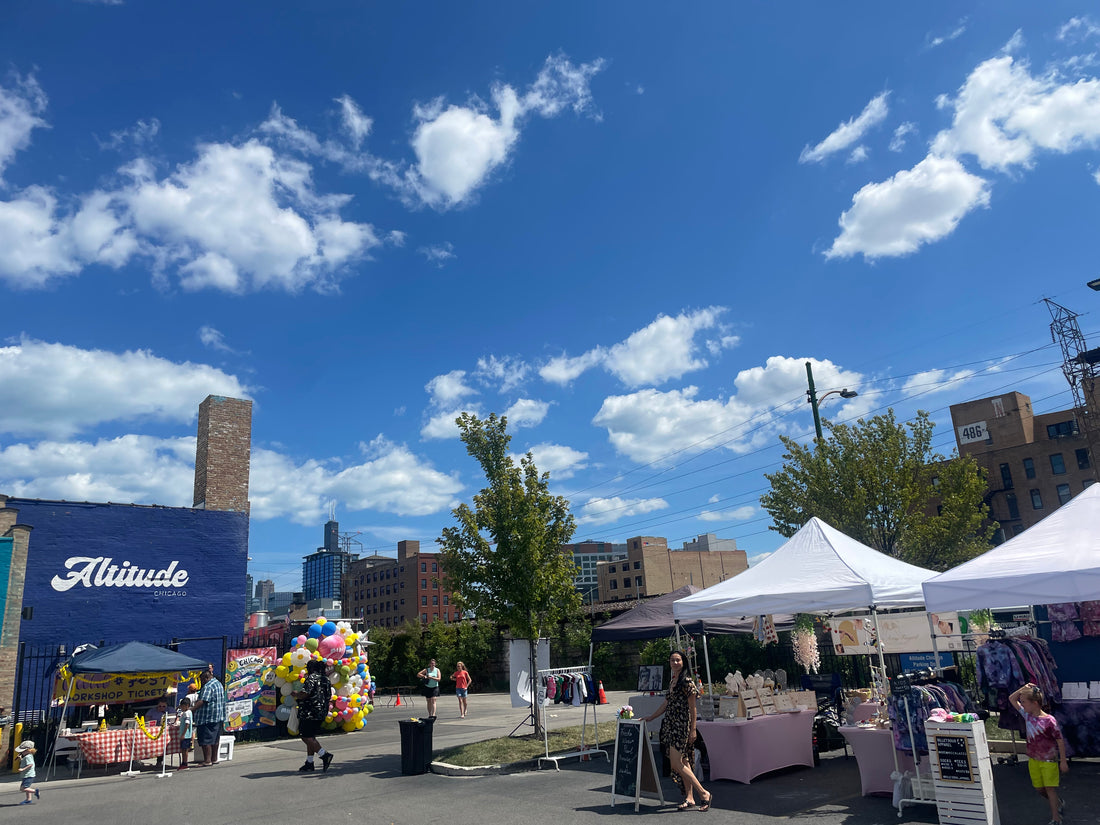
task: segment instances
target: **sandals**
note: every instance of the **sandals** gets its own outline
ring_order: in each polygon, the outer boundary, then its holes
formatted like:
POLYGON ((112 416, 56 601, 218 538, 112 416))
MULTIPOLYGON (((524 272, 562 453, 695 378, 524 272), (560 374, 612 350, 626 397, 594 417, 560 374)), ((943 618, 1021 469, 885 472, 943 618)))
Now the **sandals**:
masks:
POLYGON ((698 812, 705 812, 710 809, 713 797, 713 794, 708 794, 705 800, 702 804, 698 806, 698 812))
POLYGON ((685 801, 677 806, 676 810, 682 812, 690 810, 696 807, 694 802, 685 801))

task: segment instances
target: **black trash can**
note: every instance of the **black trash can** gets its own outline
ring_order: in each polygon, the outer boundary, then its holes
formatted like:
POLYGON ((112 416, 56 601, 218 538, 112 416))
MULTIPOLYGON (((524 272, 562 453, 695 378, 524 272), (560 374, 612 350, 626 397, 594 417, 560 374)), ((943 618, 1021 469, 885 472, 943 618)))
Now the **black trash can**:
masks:
POLYGON ((434 718, 399 720, 401 740, 401 770, 403 775, 416 775, 428 772, 432 758, 433 747, 432 736, 434 718))

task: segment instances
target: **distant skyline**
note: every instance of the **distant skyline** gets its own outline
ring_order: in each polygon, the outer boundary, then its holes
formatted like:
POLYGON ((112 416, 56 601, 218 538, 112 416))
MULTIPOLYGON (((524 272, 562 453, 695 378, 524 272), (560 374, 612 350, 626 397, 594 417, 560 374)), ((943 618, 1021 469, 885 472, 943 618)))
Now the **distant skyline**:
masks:
POLYGON ((1089 2, 908 5, 859 2, 839 10, 803 0, 780 7, 702 1, 683 12, 655 2, 379 6, 348 2, 244 4, 12 0, 0 9, 0 234, 0 493, 33 498, 191 505, 197 407, 209 393, 253 400, 250 573, 281 591, 301 589, 301 559, 319 547, 330 514, 371 553, 395 554, 398 540, 418 540, 425 551, 484 483, 453 422, 461 411, 507 414, 516 454, 530 450, 578 519, 574 542, 661 535, 676 549, 703 532, 734 539, 753 561, 781 544, 758 500, 783 458, 778 436, 813 437, 804 363, 811 361, 819 395, 848 387, 859 396, 825 400, 821 415, 842 422, 894 409, 903 421, 925 408, 936 422, 935 449, 953 450, 949 405, 1013 390, 1030 395, 1037 413, 1072 407, 1044 296, 1078 312, 1085 337, 1095 347, 1100 204, 1100 15, 1089 2))

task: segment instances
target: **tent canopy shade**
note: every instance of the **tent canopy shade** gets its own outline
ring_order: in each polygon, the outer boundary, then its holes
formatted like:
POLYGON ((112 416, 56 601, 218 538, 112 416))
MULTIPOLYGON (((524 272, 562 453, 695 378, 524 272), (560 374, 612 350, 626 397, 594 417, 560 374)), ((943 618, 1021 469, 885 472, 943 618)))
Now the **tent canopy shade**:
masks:
POLYGON ((964 609, 1001 608, 1024 604, 1028 605, 1086 601, 1100 599, 1100 484, 1093 484, 1067 503, 1033 526, 997 547, 952 569, 931 578, 922 585, 928 610, 938 611, 964 609))
POLYGON ((206 669, 208 663, 169 649, 136 641, 87 650, 72 656, 67 666, 72 673, 106 674, 125 673, 168 673, 206 669))
POLYGON ((923 605, 922 582, 933 576, 934 572, 892 558, 849 537, 814 516, 793 536, 772 554, 745 572, 674 603, 674 617, 680 621, 722 621, 734 617, 800 612, 837 613, 871 609, 919 608, 923 605))

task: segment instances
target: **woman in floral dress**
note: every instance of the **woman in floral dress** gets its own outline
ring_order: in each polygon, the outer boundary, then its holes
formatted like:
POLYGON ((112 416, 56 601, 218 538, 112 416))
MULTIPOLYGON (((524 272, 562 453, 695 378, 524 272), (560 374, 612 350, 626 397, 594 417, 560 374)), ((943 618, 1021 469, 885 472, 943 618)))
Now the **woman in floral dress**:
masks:
POLYGON ((657 711, 644 719, 648 722, 664 713, 660 731, 660 745, 670 762, 674 782, 684 795, 684 800, 676 809, 685 811, 695 807, 695 793, 702 799, 697 810, 706 811, 711 807, 712 795, 705 790, 694 773, 692 763, 695 749, 697 708, 696 703, 697 689, 694 681, 687 669, 684 654, 675 649, 670 655, 671 678, 665 700, 657 711))

